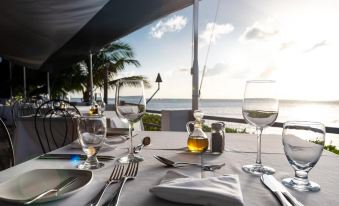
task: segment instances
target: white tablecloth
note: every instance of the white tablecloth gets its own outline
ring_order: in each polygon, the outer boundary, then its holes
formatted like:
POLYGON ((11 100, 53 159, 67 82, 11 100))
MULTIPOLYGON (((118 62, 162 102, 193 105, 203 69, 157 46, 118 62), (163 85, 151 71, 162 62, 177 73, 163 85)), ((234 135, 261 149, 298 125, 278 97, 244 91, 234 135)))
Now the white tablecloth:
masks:
MULTIPOLYGON (((140 143, 142 137, 146 136, 150 136, 152 140, 152 144, 144 149, 141 153, 145 160, 140 165, 138 175, 136 179, 127 183, 121 198, 120 206, 170 206, 179 205, 155 197, 149 192, 149 188, 159 183, 160 178, 170 169, 165 167, 151 156, 155 154, 163 156, 173 159, 186 161, 212 163, 218 163, 225 162, 226 166, 215 172, 203 172, 195 166, 176 169, 183 173, 197 177, 204 177, 216 175, 231 174, 238 174, 240 179, 245 205, 252 206, 268 206, 279 205, 277 200, 270 191, 266 189, 257 176, 253 176, 243 172, 240 167, 245 164, 254 163, 256 156, 256 139, 255 135, 249 134, 227 134, 226 141, 226 152, 220 155, 205 154, 201 160, 201 155, 191 154, 179 149, 186 145, 187 134, 180 132, 141 132, 134 138, 135 144, 140 143)), ((339 205, 339 189, 338 185, 339 181, 339 157, 325 150, 317 165, 310 173, 310 179, 320 184, 322 188, 320 192, 313 193, 289 191, 306 206, 327 205, 339 205)), ((284 154, 281 142, 281 136, 277 135, 263 135, 262 161, 266 165, 271 166, 277 170, 275 177, 279 180, 285 177, 294 175, 293 169, 290 167, 284 154)), ((68 198, 54 202, 47 203, 42 205, 85 205, 100 189, 104 184, 111 172, 114 161, 105 162, 105 167, 97 170, 93 170, 94 177, 90 183, 80 191, 68 198)), ((30 170, 41 168, 66 168, 73 169, 74 167, 71 162, 63 160, 40 160, 34 159, 18 165, 4 171, 0 172, 0 182, 30 170)), ((102 154, 113 155, 117 156, 126 154, 129 142, 125 142, 119 146, 116 150, 103 152, 102 154)), ((54 152, 66 153, 67 152, 72 153, 81 152, 81 150, 76 150, 66 147, 54 152)), ((0 205, 14 205, 9 203, 0 202, 0 205)))

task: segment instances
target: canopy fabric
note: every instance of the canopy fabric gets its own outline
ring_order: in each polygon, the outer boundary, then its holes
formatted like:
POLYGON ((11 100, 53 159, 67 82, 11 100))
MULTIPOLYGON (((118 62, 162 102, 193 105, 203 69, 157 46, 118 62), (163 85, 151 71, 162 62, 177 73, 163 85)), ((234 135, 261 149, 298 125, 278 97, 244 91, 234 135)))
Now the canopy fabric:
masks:
POLYGON ((95 53, 107 44, 124 36, 158 19, 171 13, 184 8, 192 4, 193 0, 70 0, 0 0, 0 55, 10 61, 33 69, 37 69, 51 72, 63 69, 73 63, 88 57, 90 52, 95 53))

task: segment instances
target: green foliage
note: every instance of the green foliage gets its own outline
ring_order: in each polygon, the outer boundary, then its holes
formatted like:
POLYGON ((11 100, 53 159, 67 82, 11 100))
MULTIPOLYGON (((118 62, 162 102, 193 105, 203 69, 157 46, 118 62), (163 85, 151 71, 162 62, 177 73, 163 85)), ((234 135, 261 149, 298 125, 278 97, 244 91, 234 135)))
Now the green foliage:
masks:
MULTIPOLYGON (((243 129, 229 128, 226 127, 225 129, 225 133, 246 133, 246 128, 243 129)), ((206 132, 211 132, 211 127, 207 125, 204 124, 203 127, 203 131, 206 132)))
POLYGON ((161 129, 161 116, 156 114, 153 114, 147 113, 143 116, 142 120, 144 125, 144 130, 147 131, 160 131, 161 129), (154 126, 150 124, 155 124, 160 126, 154 126))
POLYGON ((324 149, 336 154, 339 154, 339 149, 335 148, 337 147, 331 144, 327 145, 324 145, 324 143, 324 141, 318 140, 318 139, 314 141, 309 141, 314 143, 316 144, 323 145, 325 146, 324 147, 324 149))
POLYGON ((324 149, 327 150, 331 152, 339 155, 339 149, 336 149, 336 146, 332 145, 326 145, 325 144, 324 149))

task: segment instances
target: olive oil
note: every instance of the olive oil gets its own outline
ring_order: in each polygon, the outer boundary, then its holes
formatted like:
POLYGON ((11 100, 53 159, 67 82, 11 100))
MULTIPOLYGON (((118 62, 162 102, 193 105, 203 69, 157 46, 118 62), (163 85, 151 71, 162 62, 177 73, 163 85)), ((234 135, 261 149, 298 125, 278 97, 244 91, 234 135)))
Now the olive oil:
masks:
POLYGON ((205 151, 208 149, 209 143, 208 139, 206 135, 203 131, 202 129, 203 121, 203 112, 199 110, 194 110, 194 115, 195 121, 191 121, 186 124, 186 129, 189 134, 187 142, 188 151, 189 151, 193 153, 200 153, 205 151), (191 132, 191 127, 193 124, 194 128, 191 132))
POLYGON ((205 138, 189 136, 188 140, 187 141, 187 146, 189 151, 195 153, 200 153, 206 151, 208 148, 209 143, 207 138, 205 138))
POLYGON ((91 115, 98 114, 98 106, 96 105, 92 105, 89 111, 90 116, 91 115))

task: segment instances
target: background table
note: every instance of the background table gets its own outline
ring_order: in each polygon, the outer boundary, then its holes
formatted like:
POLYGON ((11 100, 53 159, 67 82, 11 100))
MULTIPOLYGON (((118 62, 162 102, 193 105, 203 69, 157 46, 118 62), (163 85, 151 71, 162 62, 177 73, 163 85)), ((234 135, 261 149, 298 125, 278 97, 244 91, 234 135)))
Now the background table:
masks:
MULTIPOLYGON (((182 132, 140 132, 134 139, 135 144, 140 143, 143 136, 150 136, 152 140, 152 144, 142 150, 141 154, 145 159, 140 165, 138 175, 136 179, 127 183, 121 197, 120 206, 137 206, 141 205, 154 206, 173 206, 178 204, 169 202, 158 198, 149 192, 150 187, 158 184, 160 180, 168 170, 173 169, 192 176, 199 177, 204 177, 227 174, 238 174, 240 179, 245 205, 252 206, 270 206, 279 205, 279 203, 272 193, 261 183, 259 177, 250 175, 241 171, 241 166, 245 164, 254 163, 256 156, 256 139, 255 135, 249 134, 227 134, 226 139, 226 151, 220 155, 206 154, 202 156, 188 153, 181 149, 186 145, 187 134, 182 132), (214 172, 205 172, 194 166, 177 169, 165 167, 151 156, 155 154, 177 160, 211 163, 220 163, 225 162, 226 166, 221 169, 214 172)), ((298 192, 290 190, 292 194, 300 200, 303 204, 308 206, 323 205, 339 205, 339 198, 338 200, 339 189, 338 185, 339 181, 338 171, 339 165, 339 157, 325 150, 317 165, 310 173, 310 179, 321 185, 321 191, 314 193, 298 192)), ((288 163, 283 151, 280 135, 263 135, 262 160, 265 165, 271 166, 277 170, 275 177, 279 180, 286 177, 295 175, 293 170, 288 163)), ((94 177, 90 183, 80 191, 68 198, 59 201, 47 203, 42 205, 85 205, 101 188, 109 176, 113 167, 114 161, 105 162, 105 167, 97 170, 93 170, 94 177)), ((0 172, 0 183, 17 175, 33 169, 46 168, 74 169, 73 162, 62 160, 42 160, 34 159, 18 165, 7 170, 0 172)), ((116 150, 101 152, 103 154, 120 156, 126 154, 129 142, 124 142, 116 150)), ((53 152, 62 153, 72 153, 81 152, 81 150, 74 150, 67 146, 53 152)), ((0 205, 15 205, 10 203, 0 202, 0 205)), ((116 186, 115 184, 112 191, 116 186)))
MULTIPOLYGON (((37 156, 43 154, 43 150, 42 150, 36 133, 34 121, 34 116, 27 116, 25 117, 19 117, 16 122, 17 125, 14 131, 13 143, 15 155, 15 159, 16 163, 21 163, 37 156)), ((60 146, 65 136, 65 119, 62 117, 54 117, 50 120, 52 121, 53 134, 55 139, 60 146)), ((123 122, 119 119, 114 111, 106 111, 105 113, 106 117, 111 119, 110 124, 111 122, 110 128, 128 128, 128 124, 123 122)), ((37 118, 37 128, 39 132, 42 142, 46 149, 48 148, 44 131, 43 126, 42 118, 37 118)), ((68 120, 68 125, 67 140, 71 140, 72 136, 77 137, 77 132, 72 130, 72 129, 76 130, 76 126, 71 128, 72 122, 68 120), (74 134, 71 133, 74 132, 74 134)), ((53 143, 51 138, 49 126, 49 116, 45 123, 46 130, 49 137, 51 148, 52 150, 57 149, 53 143)), ((139 123, 135 125, 135 131, 139 131, 143 130, 143 126, 139 123)), ((80 113, 88 112, 89 107, 80 107, 80 113)))

